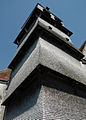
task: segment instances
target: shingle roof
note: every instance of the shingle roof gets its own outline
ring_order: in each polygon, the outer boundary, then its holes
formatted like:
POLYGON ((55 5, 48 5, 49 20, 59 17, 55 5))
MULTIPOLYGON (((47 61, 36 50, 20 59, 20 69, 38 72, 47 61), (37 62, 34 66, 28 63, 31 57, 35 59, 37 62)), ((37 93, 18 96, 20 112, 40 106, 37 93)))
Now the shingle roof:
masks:
POLYGON ((0 80, 3 81, 7 81, 11 78, 10 77, 12 70, 8 68, 7 69, 1 70, 0 73, 0 80))

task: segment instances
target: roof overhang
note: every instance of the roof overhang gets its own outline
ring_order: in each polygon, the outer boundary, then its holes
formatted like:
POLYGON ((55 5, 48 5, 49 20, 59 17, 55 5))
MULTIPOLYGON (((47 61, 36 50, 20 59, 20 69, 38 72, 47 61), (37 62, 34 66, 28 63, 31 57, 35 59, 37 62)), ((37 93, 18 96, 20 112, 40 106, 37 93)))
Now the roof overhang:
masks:
POLYGON ((62 50, 55 46, 43 39, 44 38, 38 37, 40 38, 36 41, 37 42, 33 44, 36 44, 32 46, 33 50, 34 51, 30 54, 28 51, 25 57, 24 56, 24 60, 26 58, 25 62, 23 63, 12 79, 9 87, 7 91, 7 95, 5 99, 6 101, 14 92, 25 80, 36 68, 37 66, 42 65, 48 68, 65 76, 66 77, 71 78, 68 80, 72 79, 76 81, 85 85, 86 85, 86 66, 84 65, 76 59, 71 56, 70 55, 66 53, 62 50))
POLYGON ((37 82, 36 87, 40 86, 40 87, 44 85, 45 86, 51 87, 52 88, 56 88, 60 91, 66 92, 66 93, 80 97, 85 98, 86 98, 86 85, 83 84, 79 82, 74 80, 75 79, 71 79, 71 78, 61 74, 45 66, 39 64, 30 74, 15 90, 8 98, 6 97, 3 102, 3 103, 1 104, 6 106, 10 104, 15 98, 16 96, 16 99, 21 97, 21 93, 22 94, 27 91, 30 92, 31 92, 31 88, 32 89, 34 90, 32 86, 33 86, 35 82, 36 84, 37 82), (49 77, 53 80, 52 81, 51 83, 51 80, 47 78, 49 77), (59 85, 59 81, 62 84, 62 85, 59 85), (63 85, 65 86, 66 84, 66 88, 64 87, 63 86, 63 85), (72 90, 70 93, 71 88, 72 90), (67 87, 68 84, 68 89, 67 87), (52 83, 53 82, 53 85, 52 83))
POLYGON ((71 42, 70 38, 64 33, 57 28, 56 28, 52 25, 38 17, 38 18, 35 23, 33 26, 32 24, 32 28, 27 35, 18 48, 18 49, 12 61, 8 67, 12 69, 14 69, 16 66, 20 61, 23 57, 23 56, 25 53, 31 46, 35 41, 36 39, 37 41, 37 38, 41 36, 44 37, 48 38, 49 36, 53 39, 55 39, 54 43, 58 41, 62 43, 59 43, 61 44, 63 43, 66 47, 68 49, 67 52, 69 52, 70 55, 72 52, 73 57, 74 57, 79 60, 81 60, 84 56, 81 52, 81 51, 76 48, 71 42), (71 53, 70 51, 71 49, 71 53))

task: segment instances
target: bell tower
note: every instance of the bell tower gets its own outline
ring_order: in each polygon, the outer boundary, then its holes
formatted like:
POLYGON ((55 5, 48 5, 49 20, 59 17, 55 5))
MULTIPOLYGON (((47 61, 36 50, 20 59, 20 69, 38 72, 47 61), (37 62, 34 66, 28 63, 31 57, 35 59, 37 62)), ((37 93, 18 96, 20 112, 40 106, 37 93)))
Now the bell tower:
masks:
POLYGON ((62 20, 57 17, 52 13, 50 12, 48 7, 45 8, 39 4, 38 3, 24 24, 21 29, 21 31, 18 36, 14 42, 18 47, 17 51, 13 59, 9 65, 8 68, 13 70, 12 71, 11 78, 7 89, 6 96, 2 104, 6 106, 4 117, 4 120, 63 120, 72 119, 77 120, 82 119, 86 119, 86 65, 82 63, 81 59, 82 60, 84 56, 80 50, 75 47, 71 41, 70 37, 73 33, 65 27, 64 26, 62 20))

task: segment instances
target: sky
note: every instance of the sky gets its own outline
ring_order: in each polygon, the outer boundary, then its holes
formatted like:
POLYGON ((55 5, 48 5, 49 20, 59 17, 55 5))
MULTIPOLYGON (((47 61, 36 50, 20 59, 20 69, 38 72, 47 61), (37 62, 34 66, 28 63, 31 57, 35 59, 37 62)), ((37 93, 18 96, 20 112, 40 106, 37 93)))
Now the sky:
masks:
POLYGON ((77 48, 81 48, 80 47, 86 39, 86 0, 0 0, 0 70, 7 68, 15 54, 17 49, 17 44, 16 46, 13 42, 16 38, 18 35, 20 31, 22 26, 30 14, 31 12, 34 8, 37 3, 39 3, 45 7, 47 6, 49 7, 51 12, 53 13, 62 20, 66 28, 73 32, 73 35, 70 37, 72 41, 77 48))

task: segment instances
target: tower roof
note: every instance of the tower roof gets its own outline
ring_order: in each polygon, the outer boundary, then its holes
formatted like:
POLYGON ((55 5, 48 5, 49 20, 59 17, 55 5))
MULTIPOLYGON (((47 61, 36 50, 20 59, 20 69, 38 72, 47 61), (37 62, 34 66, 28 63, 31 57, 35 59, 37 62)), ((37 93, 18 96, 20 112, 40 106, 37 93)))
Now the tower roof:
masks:
MULTIPOLYGON (((33 73, 35 72, 39 69, 40 72, 39 66, 41 65, 43 68, 46 67, 53 71, 55 71, 55 73, 59 73, 64 76, 71 80, 74 80, 78 82, 79 83, 86 85, 86 66, 81 63, 80 61, 84 56, 81 51, 74 46, 71 41, 69 36, 72 34, 69 30, 68 30, 62 25, 62 21, 58 18, 56 17, 48 11, 48 8, 44 9, 41 5, 37 4, 37 5, 28 19, 25 23, 22 28, 22 30, 18 36, 15 42, 19 46, 15 55, 12 61, 8 67, 12 69, 13 71, 12 77, 7 91, 7 95, 5 99, 5 101, 9 99, 12 94, 17 90, 26 79, 30 76, 33 71, 33 73)), ((32 81, 32 76, 31 79, 32 81)))
POLYGON ((66 28, 64 26, 61 19, 60 19, 50 12, 48 7, 45 8, 39 4, 38 3, 30 15, 27 19, 23 26, 22 25, 21 31, 18 36, 14 42, 15 44, 20 45, 20 44, 22 40, 22 38, 24 38, 31 29, 31 25, 35 24, 36 21, 38 17, 39 17, 46 21, 52 25, 57 28, 68 36, 71 36, 72 34, 72 32, 66 28))
MULTIPOLYGON (((14 57, 9 66, 9 68, 14 69, 18 64, 24 56, 27 51, 38 38, 39 37, 41 36, 46 38, 47 40, 48 38, 51 39, 52 38, 54 44, 56 44, 57 41, 59 46, 60 44, 61 50, 62 48, 64 52, 65 51, 69 54, 73 56, 75 58, 79 60, 83 58, 84 56, 81 51, 76 48, 70 41, 70 40, 69 36, 68 36, 57 28, 52 25, 49 23, 43 20, 42 18, 38 17, 38 18, 34 24, 35 25, 32 25, 30 30, 27 34, 24 39, 19 46, 17 51, 14 57), (62 45, 63 43, 63 47, 62 45)), ((50 40, 48 41, 51 42, 50 40)))

